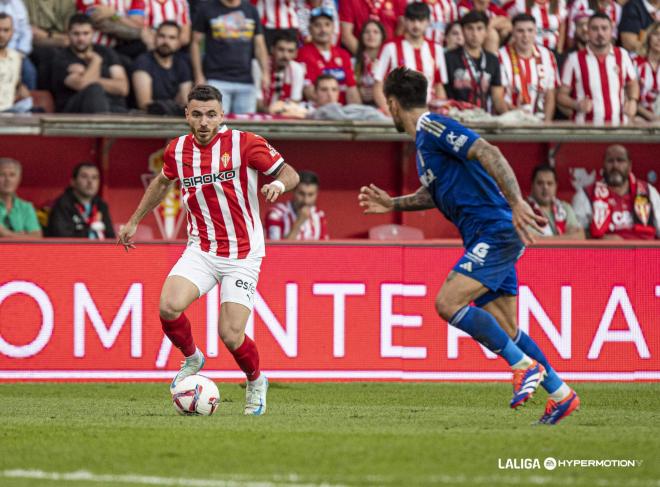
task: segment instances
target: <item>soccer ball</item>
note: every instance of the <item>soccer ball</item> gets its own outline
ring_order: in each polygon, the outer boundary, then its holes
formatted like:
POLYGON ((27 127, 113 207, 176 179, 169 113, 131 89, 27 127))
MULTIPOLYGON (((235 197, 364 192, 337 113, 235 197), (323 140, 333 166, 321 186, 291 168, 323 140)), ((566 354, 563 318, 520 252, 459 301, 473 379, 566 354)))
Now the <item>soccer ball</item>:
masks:
POLYGON ((187 377, 180 381, 172 391, 172 401, 175 408, 180 415, 196 415, 209 416, 213 414, 217 408, 220 400, 220 393, 215 383, 208 378, 198 374, 187 377))

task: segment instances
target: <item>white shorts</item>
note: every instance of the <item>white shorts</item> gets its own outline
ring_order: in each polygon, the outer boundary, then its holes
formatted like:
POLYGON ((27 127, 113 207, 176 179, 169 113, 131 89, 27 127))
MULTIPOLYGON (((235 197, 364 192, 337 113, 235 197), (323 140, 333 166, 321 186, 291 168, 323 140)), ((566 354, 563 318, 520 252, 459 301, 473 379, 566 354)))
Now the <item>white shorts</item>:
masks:
POLYGON ((199 291, 200 297, 206 294, 217 284, 221 285, 220 294, 220 303, 231 302, 242 304, 252 311, 262 257, 251 257, 244 259, 234 259, 215 256, 205 252, 194 246, 188 246, 178 261, 173 267, 168 276, 181 276, 195 284, 199 291))

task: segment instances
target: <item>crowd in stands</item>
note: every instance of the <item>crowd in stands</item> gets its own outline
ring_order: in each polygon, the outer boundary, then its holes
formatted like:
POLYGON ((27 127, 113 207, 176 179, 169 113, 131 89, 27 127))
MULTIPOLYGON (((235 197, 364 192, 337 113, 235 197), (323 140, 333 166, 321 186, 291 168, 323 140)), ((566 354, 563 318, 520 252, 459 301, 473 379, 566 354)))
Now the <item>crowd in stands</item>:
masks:
POLYGON ((660 119, 660 0, 429 0, 409 2, 401 0, 0 0, 0 112, 24 112, 46 110, 33 94, 51 92, 56 111, 74 113, 140 113, 180 116, 186 94, 194 84, 209 83, 223 92, 225 113, 239 115, 265 113, 274 117, 382 119, 388 115, 382 88, 383 79, 392 68, 403 65, 424 73, 429 81, 428 101, 433 109, 442 111, 452 107, 495 114, 518 112, 547 121, 558 119, 611 124, 660 119), (338 97, 328 96, 335 84, 329 77, 336 79, 338 97))

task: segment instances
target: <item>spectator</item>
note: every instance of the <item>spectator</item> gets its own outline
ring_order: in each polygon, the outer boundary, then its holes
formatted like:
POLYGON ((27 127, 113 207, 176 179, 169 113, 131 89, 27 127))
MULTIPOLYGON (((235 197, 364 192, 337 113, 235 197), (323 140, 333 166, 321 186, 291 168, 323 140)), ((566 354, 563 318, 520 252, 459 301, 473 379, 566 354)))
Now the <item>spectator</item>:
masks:
POLYGON ((340 102, 340 91, 338 82, 331 74, 323 74, 317 77, 315 84, 317 96, 316 102, 313 106, 309 107, 305 114, 306 117, 317 120, 342 120, 373 121, 386 121, 389 119, 382 112, 371 106, 360 104, 351 104, 345 105, 340 102))
POLYGON ((557 198, 557 180, 556 173, 553 167, 547 164, 540 164, 533 170, 531 194, 528 201, 535 213, 546 218, 549 222, 541 228, 543 232, 539 235, 543 238, 580 239, 585 239, 585 234, 577 219, 574 211, 570 204, 557 198))
POLYGON ((458 20, 458 10, 454 0, 422 0, 429 6, 430 12, 430 23, 425 36, 438 44, 443 45, 447 30, 450 25, 458 20))
POLYGON ((429 25, 430 10, 427 4, 420 2, 415 2, 407 5, 404 16, 404 36, 393 41, 387 42, 383 47, 375 69, 374 97, 377 105, 384 113, 388 113, 387 102, 383 90, 384 79, 390 71, 401 66, 423 73, 428 81, 428 102, 432 99, 446 99, 443 83, 447 83, 447 75, 443 49, 440 45, 424 37, 429 25))
POLYGON ((268 49, 272 47, 274 40, 282 33, 287 33, 293 36, 298 36, 298 16, 296 12, 296 0, 251 0, 256 6, 264 28, 265 39, 268 49))
MULTIPOLYGON (((298 17, 299 33, 304 44, 311 42, 311 36, 309 29, 311 14, 311 10, 318 8, 323 8, 335 12, 337 4, 336 4, 335 0, 298 0, 296 9, 298 17)), ((337 15, 333 15, 333 26, 332 45, 338 45, 340 38, 340 27, 339 18, 337 15)))
MULTIPOLYGON (((102 46, 114 48, 119 54, 128 58, 134 59, 147 50, 153 49, 154 38, 150 30, 144 27, 144 0, 76 0, 77 8, 80 13, 87 14, 92 20, 94 29, 93 42, 102 46)), ((130 65, 130 61, 127 59, 123 62, 130 65)))
POLYGON ((598 12, 589 18, 589 38, 587 48, 571 54, 563 67, 562 82, 557 99, 559 104, 573 111, 573 118, 578 122, 593 122, 597 123, 610 122, 617 124, 624 122, 630 117, 634 117, 637 112, 637 103, 639 99, 639 87, 634 66, 627 52, 623 49, 612 45, 611 31, 612 27, 611 19, 605 14, 598 12))
MULTIPOLYGON (((622 6, 614 0, 575 0, 570 7, 568 19, 574 19, 579 12, 583 12, 587 14, 587 18, 595 12, 602 12, 609 16, 613 24, 612 34, 615 41, 618 37, 618 26, 621 21, 622 13, 622 6)), ((568 29, 568 37, 569 41, 575 37, 575 23, 570 21, 568 29)))
POLYGON ((100 183, 100 174, 98 168, 90 162, 83 162, 75 166, 72 174, 71 185, 55 202, 51 210, 48 222, 47 235, 51 237, 99 239, 113 239, 115 235, 108 206, 98 195, 100 183))
POLYGON ((332 45, 332 35, 334 11, 323 8, 312 9, 310 20, 310 33, 313 40, 301 48, 298 55, 298 61, 304 64, 306 68, 306 75, 304 93, 306 99, 317 102, 314 87, 317 77, 321 74, 330 74, 338 80, 340 88, 340 100, 341 104, 350 103, 361 103, 352 67, 350 56, 346 51, 339 47, 332 45))
POLYGON ((126 112, 125 98, 130 90, 126 73, 113 49, 93 43, 93 28, 91 19, 86 14, 76 14, 70 19, 68 32, 70 46, 59 50, 53 63, 52 84, 57 111, 71 113, 91 113, 126 112))
POLYGON ((655 22, 649 29, 641 54, 636 60, 637 64, 637 68, 640 80, 640 102, 638 108, 638 115, 649 121, 656 121, 660 120, 660 106, 658 106, 658 97, 660 88, 660 22, 655 22))
POLYGON ((192 87, 192 75, 190 66, 185 57, 179 54, 181 34, 181 27, 173 21, 164 21, 158 27, 156 33, 155 50, 151 52, 142 54, 136 61, 133 67, 132 81, 137 105, 139 109, 145 110, 149 113, 177 116, 183 116, 188 93, 192 87))
POLYGON ((21 164, 17 160, 2 157, 0 161, 0 238, 41 238, 42 232, 33 205, 17 196, 16 192, 21 182, 22 170, 21 164))
POLYGON ((607 147, 603 167, 603 179, 585 189, 580 190, 574 195, 573 204, 578 220, 583 227, 588 228, 591 238, 618 239, 653 239, 660 238, 660 194, 651 184, 636 178, 632 171, 632 162, 625 147, 617 144, 607 147))
POLYGON ((362 102, 371 105, 375 105, 374 95, 375 73, 374 71, 379 53, 385 41, 385 31, 383 26, 377 20, 371 20, 364 24, 360 35, 359 44, 355 58, 354 69, 356 81, 362 102))
POLYGON ((270 88, 266 93, 262 91, 259 97, 260 111, 269 112, 272 105, 280 101, 290 101, 298 103, 302 101, 305 76, 305 69, 302 64, 294 60, 297 55, 297 38, 291 32, 283 31, 277 35, 271 48, 271 56, 270 69, 271 73, 270 88))
POLYGON ((268 92, 271 77, 268 54, 264 38, 263 29, 257 9, 246 0, 214 0, 198 5, 198 13, 193 22, 193 39, 190 50, 195 84, 209 84, 220 90, 223 95, 223 108, 226 113, 243 114, 256 112, 257 100, 257 93, 252 74, 252 61, 256 58, 261 69, 261 89, 268 92), (203 65, 200 48, 203 41, 206 49, 203 65))
POLYGON ((487 33, 488 17, 482 12, 474 11, 465 15, 461 20, 465 42, 464 46, 447 52, 445 57, 446 61, 448 81, 444 88, 449 99, 468 102, 487 111, 494 108, 497 113, 503 113, 507 111, 501 79, 501 75, 499 63, 497 56, 483 49, 487 33))
POLYGON ((7 13, 0 13, 0 112, 22 112, 29 111, 32 107, 29 91, 21 81, 21 55, 15 50, 8 47, 13 34, 13 19, 7 13))
POLYGON ((340 89, 339 84, 336 78, 329 74, 323 74, 318 76, 315 82, 316 101, 315 106, 317 108, 332 104, 342 104, 340 101, 340 89))
POLYGON ((166 21, 175 22, 180 28, 180 45, 185 46, 189 45, 191 40, 191 19, 189 7, 187 0, 144 0, 144 14, 145 24, 151 33, 149 35, 155 39, 159 26, 166 21))
POLYGON ((536 36, 536 22, 533 16, 526 14, 518 14, 512 20, 513 27, 512 42, 500 49, 499 58, 501 65, 501 76, 505 94, 505 101, 509 109, 519 108, 543 118, 546 121, 552 121, 555 113, 556 89, 559 84, 559 75, 554 55, 548 48, 535 44, 536 36))
POLYGON ((392 39, 402 32, 401 22, 407 2, 406 0, 340 0, 339 14, 341 26, 341 42, 353 55, 357 52, 357 48, 359 43, 356 34, 360 32, 367 21, 371 19, 378 20, 382 24, 385 29, 387 39, 392 39))
POLYGON ((646 30, 652 25, 654 21, 659 20, 660 14, 659 6, 660 0, 628 0, 623 7, 621 21, 619 25, 620 37, 621 42, 624 48, 631 52, 637 52, 642 46, 646 36, 646 30))
POLYGON ((37 69, 28 57, 32 51, 32 31, 27 11, 22 0, 0 0, 0 13, 4 13, 10 16, 13 22, 13 36, 10 41, 9 48, 18 51, 22 58, 21 71, 21 79, 30 91, 37 88, 37 69))
POLYGON ((496 54, 500 46, 508 37, 512 28, 507 12, 495 3, 490 0, 460 0, 458 3, 458 10, 459 18, 463 17, 472 11, 480 12, 486 15, 488 19, 488 27, 486 40, 484 46, 486 50, 496 54))
POLYGON ((507 5, 506 9, 509 16, 513 17, 520 13, 524 13, 530 15, 535 19, 537 28, 536 44, 560 53, 564 50, 566 35, 566 21, 568 13, 565 2, 565 0, 511 0, 507 5))
POLYGON ((456 21, 449 24, 447 27, 444 38, 444 46, 445 52, 454 49, 458 47, 463 47, 464 43, 463 31, 461 26, 460 21, 456 21))
MULTIPOLYGON (((577 51, 587 48, 589 29, 589 19, 593 12, 587 10, 583 11, 577 11, 572 14, 571 19, 571 26, 573 34, 569 40, 571 46, 568 52, 577 51)), ((565 52, 561 54, 566 59, 566 54, 565 52)))
POLYGON ((315 173, 308 171, 300 171, 300 182, 293 192, 292 199, 286 202, 276 203, 268 212, 266 218, 266 231, 269 240, 328 240, 326 215, 323 211, 317 209, 316 204, 319 192, 319 179, 315 173))

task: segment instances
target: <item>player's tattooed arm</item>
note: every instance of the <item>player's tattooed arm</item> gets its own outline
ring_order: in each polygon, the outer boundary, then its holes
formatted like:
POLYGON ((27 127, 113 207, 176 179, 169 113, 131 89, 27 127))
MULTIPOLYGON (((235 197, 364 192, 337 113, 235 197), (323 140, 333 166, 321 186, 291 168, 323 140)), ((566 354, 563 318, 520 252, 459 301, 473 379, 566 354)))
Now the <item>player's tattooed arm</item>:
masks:
POLYGON ((499 149, 483 139, 478 139, 470 148, 467 155, 469 159, 477 159, 496 182, 511 207, 512 213, 512 222, 521 239, 524 244, 532 244, 535 239, 531 229, 535 229, 538 233, 542 233, 539 225, 543 225, 547 223, 546 219, 542 216, 535 214, 529 205, 522 197, 521 191, 514 173, 510 165, 499 149))
POLYGON ((421 186, 415 193, 408 195, 393 198, 392 201, 394 211, 416 211, 430 209, 435 207, 435 204, 428 190, 423 186, 421 186))

